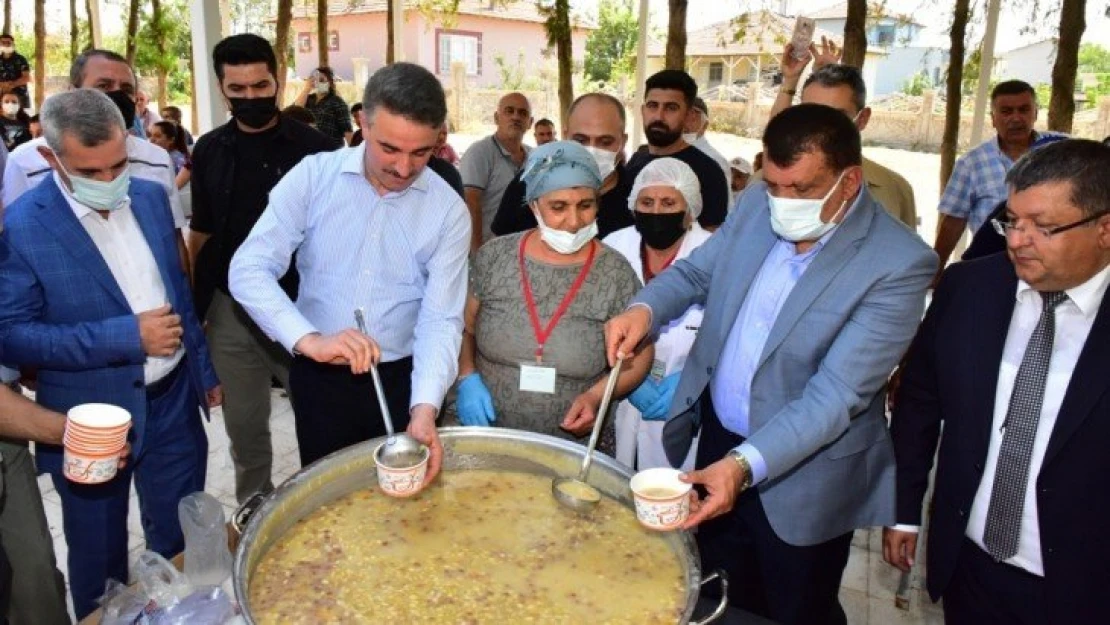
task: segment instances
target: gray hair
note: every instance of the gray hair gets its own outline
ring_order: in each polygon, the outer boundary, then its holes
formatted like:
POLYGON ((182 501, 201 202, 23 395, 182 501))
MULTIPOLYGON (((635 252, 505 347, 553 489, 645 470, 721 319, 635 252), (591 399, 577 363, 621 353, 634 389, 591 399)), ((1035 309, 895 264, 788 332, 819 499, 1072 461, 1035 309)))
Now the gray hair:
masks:
POLYGON ((829 64, 812 72, 803 85, 803 89, 815 83, 827 88, 834 88, 844 86, 849 87, 852 92, 852 100, 857 112, 865 109, 867 93, 865 82, 859 70, 853 66, 842 64, 829 64))
POLYGON ((381 68, 372 75, 365 88, 362 102, 364 107, 363 116, 372 124, 374 117, 375 109, 380 106, 392 113, 435 129, 440 128, 446 119, 447 109, 444 91, 440 83, 432 73, 417 64, 399 62, 381 68))
POLYGON ((118 131, 126 132, 123 118, 119 109, 111 99, 99 90, 82 88, 56 94, 46 99, 40 111, 40 120, 47 145, 58 155, 62 152, 63 138, 67 134, 76 138, 83 146, 92 147, 102 144, 116 137, 118 131))

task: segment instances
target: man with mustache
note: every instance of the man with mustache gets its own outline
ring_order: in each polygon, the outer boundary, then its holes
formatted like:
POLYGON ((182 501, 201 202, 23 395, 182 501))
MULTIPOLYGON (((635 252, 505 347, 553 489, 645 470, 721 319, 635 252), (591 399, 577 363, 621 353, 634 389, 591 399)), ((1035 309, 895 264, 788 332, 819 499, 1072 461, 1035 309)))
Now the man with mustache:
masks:
POLYGON ((974 235, 985 222, 992 212, 1007 196, 1005 177, 1016 161, 1029 151, 1032 145, 1044 135, 1050 136, 1056 133, 1039 133, 1033 129, 1038 113, 1036 94, 1032 86, 1022 80, 1008 80, 995 86, 991 94, 991 122, 998 135, 968 152, 956 163, 940 201, 938 209, 940 216, 934 248, 939 257, 938 279, 966 226, 974 235))
POLYGON ((628 180, 633 180, 646 165, 654 159, 667 156, 678 159, 691 167, 699 180, 704 206, 698 221, 702 227, 712 230, 723 224, 729 207, 729 186, 722 168, 709 156, 684 140, 683 133, 686 121, 697 95, 697 85, 686 72, 679 70, 663 70, 646 79, 645 99, 642 108, 643 124, 648 143, 645 149, 641 148, 630 160, 627 167, 628 180))
POLYGON ((510 93, 501 98, 494 116, 497 129, 494 134, 473 144, 462 157, 459 167, 462 176, 465 193, 465 200, 471 216, 471 252, 475 252, 483 243, 493 237, 491 226, 506 189, 514 178, 528 154, 529 148, 523 144, 524 135, 532 126, 530 103, 522 93, 510 93))
POLYGON ((407 431, 432 449, 426 481, 431 482, 439 468, 443 451, 436 432, 436 419, 444 398, 457 373, 467 286, 470 221, 464 201, 442 178, 428 170, 427 163, 436 150, 447 110, 443 88, 431 72, 412 63, 394 63, 376 71, 366 86, 360 123, 364 144, 305 157, 271 190, 268 206, 234 256, 229 271, 229 291, 265 333, 294 355, 289 378, 301 464, 306 465, 344 447, 385 434, 380 407, 374 397, 370 368, 376 364, 396 429, 407 431), (301 281, 295 304, 277 282, 288 270, 294 257, 301 281), (357 330, 354 310, 363 309, 367 328, 357 330))

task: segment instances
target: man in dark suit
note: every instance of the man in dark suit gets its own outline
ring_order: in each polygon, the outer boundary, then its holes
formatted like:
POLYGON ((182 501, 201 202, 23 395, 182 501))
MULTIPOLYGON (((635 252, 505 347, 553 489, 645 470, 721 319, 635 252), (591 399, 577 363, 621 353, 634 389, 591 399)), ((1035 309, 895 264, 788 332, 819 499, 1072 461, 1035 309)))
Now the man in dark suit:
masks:
POLYGON ((70 483, 62 473, 62 447, 44 444, 36 449, 39 469, 50 473, 61 500, 68 555, 70 586, 78 620, 93 611, 109 577, 127 581, 127 515, 132 474, 139 499, 143 529, 150 549, 170 558, 185 546, 176 510, 181 497, 204 488, 207 442, 199 415, 223 399, 176 248, 175 231, 165 190, 155 183, 129 178, 124 119, 109 97, 93 89, 77 89, 49 97, 41 111, 47 145, 40 149, 55 173, 7 208, 0 244, 0 353, 7 364, 37 367, 37 399, 44 407, 63 413, 77 404, 97 402, 118 405, 131 413, 132 462, 111 481, 93 485, 70 483))
POLYGON ((1007 252, 953 265, 945 272, 907 359, 891 427, 898 469, 898 525, 884 532, 884 558, 905 571, 914 560, 927 478, 943 424, 927 558, 927 586, 934 601, 942 596, 948 624, 1061 623, 1072 625, 1108 622, 1103 596, 1110 578, 1110 496, 1110 375, 1110 308, 1105 297, 1110 271, 1110 148, 1092 141, 1066 139, 1029 154, 1008 173, 1008 211, 993 226, 1006 237, 1007 252))

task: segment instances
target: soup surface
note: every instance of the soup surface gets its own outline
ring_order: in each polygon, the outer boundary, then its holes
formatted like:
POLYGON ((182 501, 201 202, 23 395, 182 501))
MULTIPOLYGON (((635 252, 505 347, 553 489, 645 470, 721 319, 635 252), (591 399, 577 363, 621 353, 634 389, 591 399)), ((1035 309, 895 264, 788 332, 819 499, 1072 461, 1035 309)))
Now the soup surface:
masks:
POLYGON ((562 508, 551 495, 551 478, 532 474, 475 470, 442 473, 434 485, 411 499, 393 499, 374 489, 359 490, 319 509, 295 525, 267 552, 250 578, 250 612, 258 623, 483 623, 622 623, 645 625, 677 622, 685 608, 685 581, 678 557, 659 535, 639 526, 633 511, 606 497, 590 514, 581 516, 562 508))

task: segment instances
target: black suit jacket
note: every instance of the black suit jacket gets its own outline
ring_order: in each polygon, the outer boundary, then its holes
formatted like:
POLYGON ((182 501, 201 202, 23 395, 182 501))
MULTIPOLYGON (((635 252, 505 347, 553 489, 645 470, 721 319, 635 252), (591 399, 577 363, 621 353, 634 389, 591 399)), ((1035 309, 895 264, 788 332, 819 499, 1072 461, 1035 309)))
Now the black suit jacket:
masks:
MULTIPOLYGON (((1016 298, 1017 276, 1005 253, 953 265, 945 273, 908 356, 891 427, 897 463, 898 522, 920 525, 927 480, 943 421, 944 433, 939 452, 934 507, 927 550, 927 587, 934 600, 943 594, 951 579, 961 549, 972 503, 983 473, 992 424, 998 372, 1016 298)), ((1104 297, 1067 389, 1041 468, 1035 482, 1048 610, 1057 624, 1110 623, 1105 593, 1110 586, 1110 298, 1104 297)))

